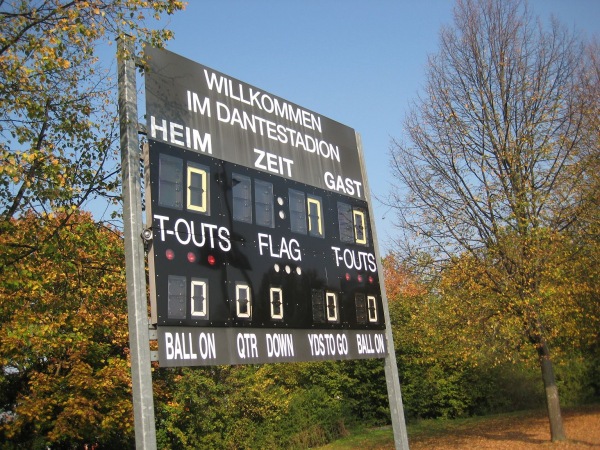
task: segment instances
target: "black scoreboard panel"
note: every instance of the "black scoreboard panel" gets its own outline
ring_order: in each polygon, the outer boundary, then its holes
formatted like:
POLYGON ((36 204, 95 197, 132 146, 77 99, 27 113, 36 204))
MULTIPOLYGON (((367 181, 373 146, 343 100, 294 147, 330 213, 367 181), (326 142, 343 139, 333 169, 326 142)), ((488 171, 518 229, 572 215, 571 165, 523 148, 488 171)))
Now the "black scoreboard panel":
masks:
POLYGON ((328 329, 384 329, 384 324, 379 279, 366 201, 319 188, 189 150, 150 140, 149 157, 152 227, 152 249, 155 265, 156 324, 163 326, 328 329))

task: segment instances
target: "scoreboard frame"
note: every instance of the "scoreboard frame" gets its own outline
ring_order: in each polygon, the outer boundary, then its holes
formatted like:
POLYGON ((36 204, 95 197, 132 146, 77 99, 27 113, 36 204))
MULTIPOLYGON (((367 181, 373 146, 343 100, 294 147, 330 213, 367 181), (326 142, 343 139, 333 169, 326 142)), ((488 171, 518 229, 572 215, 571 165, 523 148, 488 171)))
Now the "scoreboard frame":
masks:
POLYGON ((149 251, 151 322, 157 325, 160 367, 383 357, 387 356, 386 321, 372 215, 359 136, 352 129, 295 104, 168 51, 146 47, 146 100, 148 145, 145 157, 147 223, 151 232, 149 251))

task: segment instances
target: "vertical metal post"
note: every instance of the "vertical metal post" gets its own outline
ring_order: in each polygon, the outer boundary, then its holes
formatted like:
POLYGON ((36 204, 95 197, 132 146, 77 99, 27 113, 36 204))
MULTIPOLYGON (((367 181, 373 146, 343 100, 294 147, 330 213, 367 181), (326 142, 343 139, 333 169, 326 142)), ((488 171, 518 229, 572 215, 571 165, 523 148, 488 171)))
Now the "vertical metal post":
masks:
POLYGON ((120 135, 122 174, 123 215, 129 332, 130 345, 135 435, 137 449, 150 450, 156 449, 156 437, 150 355, 145 271, 144 266, 144 249, 141 235, 143 226, 142 219, 140 170, 140 154, 138 133, 136 79, 133 42, 128 39, 119 39, 118 44, 118 55, 128 54, 127 58, 118 57, 118 76, 120 135))
MULTIPOLYGON (((386 331, 387 353, 385 360, 385 373, 392 423, 395 446, 396 450, 409 450, 408 440, 403 407, 394 345, 385 284, 381 282, 381 291, 386 331)), ((370 189, 368 183, 368 179, 363 154, 362 142, 360 134, 356 133, 357 145, 358 146, 361 169, 364 183, 364 193, 369 206, 371 205, 370 198, 370 189)), ((374 244, 374 248, 380 280, 383 280, 383 268, 377 238, 374 216, 373 211, 369 211, 370 222, 374 244)))

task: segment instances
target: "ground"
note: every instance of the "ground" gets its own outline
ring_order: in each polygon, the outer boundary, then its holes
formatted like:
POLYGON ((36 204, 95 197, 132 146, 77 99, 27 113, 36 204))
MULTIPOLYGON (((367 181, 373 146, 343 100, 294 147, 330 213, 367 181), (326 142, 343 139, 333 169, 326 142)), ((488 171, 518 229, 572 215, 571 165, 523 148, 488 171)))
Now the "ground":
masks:
POLYGON ((452 429, 452 433, 445 433, 435 436, 409 436, 410 450, 448 450, 473 449, 540 450, 544 449, 579 450, 600 449, 600 404, 590 407, 578 408, 573 410, 565 409, 562 414, 568 441, 561 443, 551 443, 548 420, 543 411, 525 416, 505 416, 488 421, 467 425, 452 429))

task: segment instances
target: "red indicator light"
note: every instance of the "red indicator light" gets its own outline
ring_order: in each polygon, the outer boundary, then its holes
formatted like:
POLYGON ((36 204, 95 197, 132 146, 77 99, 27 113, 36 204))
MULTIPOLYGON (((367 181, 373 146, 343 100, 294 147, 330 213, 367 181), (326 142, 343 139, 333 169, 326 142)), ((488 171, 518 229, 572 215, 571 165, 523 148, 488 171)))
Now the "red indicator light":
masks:
POLYGON ((192 252, 188 252, 187 257, 187 258, 190 263, 194 263, 196 260, 196 255, 192 252))
POLYGON ((165 252, 165 257, 166 255, 167 260, 172 261, 174 259, 175 255, 173 250, 169 249, 168 248, 165 252))
POLYGON ((368 280, 371 285, 374 281, 374 278, 371 276, 370 277, 369 275, 368 280))
POLYGON ((216 264, 216 260, 214 256, 212 255, 210 255, 207 257, 207 261, 209 265, 214 266, 216 264))
POLYGON ((359 282, 362 282, 363 280, 362 274, 361 276, 359 273, 358 277, 357 277, 359 282))
POLYGON ((346 281, 350 281, 351 279, 351 277, 349 273, 346 273, 345 276, 346 281))

